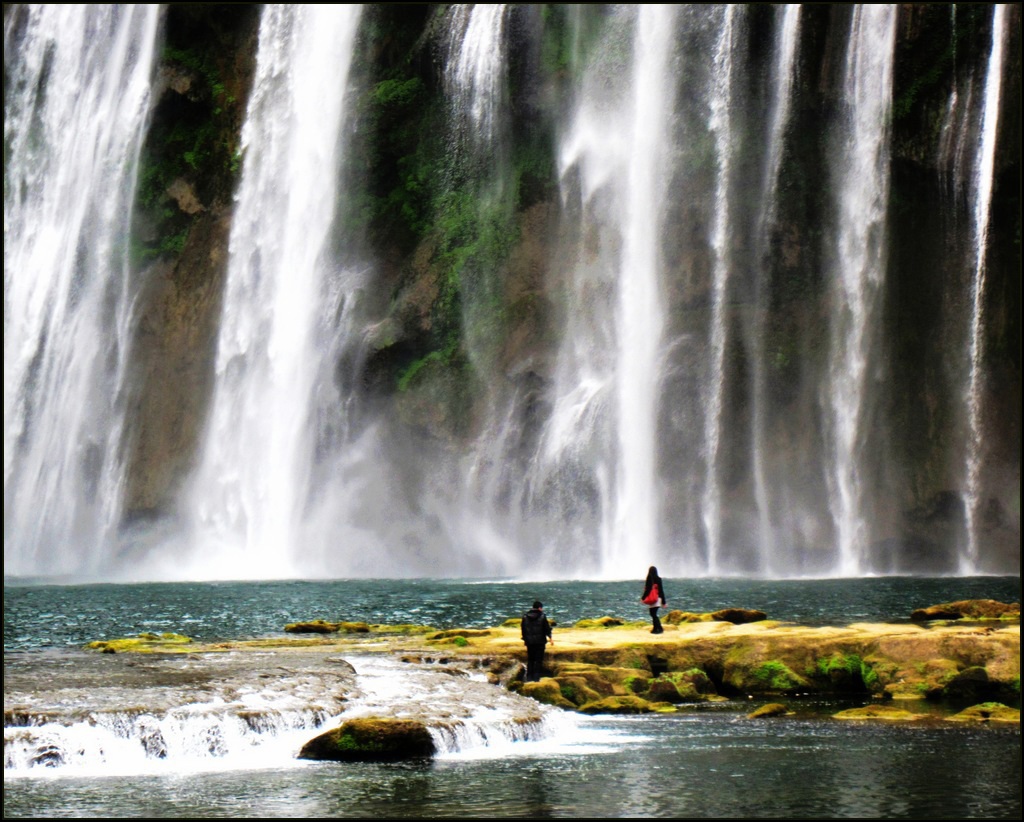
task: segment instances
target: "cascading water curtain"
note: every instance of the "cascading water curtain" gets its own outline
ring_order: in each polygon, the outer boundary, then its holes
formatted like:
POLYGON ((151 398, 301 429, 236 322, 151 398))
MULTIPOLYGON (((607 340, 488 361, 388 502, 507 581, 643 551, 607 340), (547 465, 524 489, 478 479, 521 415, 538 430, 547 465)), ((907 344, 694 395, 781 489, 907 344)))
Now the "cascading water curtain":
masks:
POLYGON ((864 460, 886 450, 870 427, 872 403, 878 402, 875 372, 879 355, 877 308, 887 264, 887 211, 889 195, 889 152, 896 9, 893 5, 857 5, 853 10, 842 81, 843 110, 832 139, 835 174, 831 183, 836 199, 836 223, 831 268, 833 287, 829 376, 823 406, 828 409, 827 425, 831 441, 828 478, 837 555, 833 571, 845 577, 870 571, 867 551, 870 539, 870 498, 864 460))
MULTIPOLYGON (((515 207, 510 198, 515 190, 508 185, 509 109, 508 83, 510 7, 506 4, 452 4, 445 15, 443 82, 448 104, 450 150, 447 157, 450 190, 470 196, 473 206, 472 233, 478 248, 492 243, 494 226, 511 226, 515 207)), ((510 479, 506 446, 516 433, 510 417, 516 404, 502 404, 495 395, 494 383, 485 377, 480 381, 487 392, 485 416, 490 420, 467 462, 467 482, 463 485, 455 513, 449 514, 455 541, 466 545, 460 552, 464 561, 477 562, 501 574, 513 573, 518 562, 509 532, 517 528, 496 501, 504 498, 510 479)), ((458 265, 459 294, 467 352, 478 375, 490 375, 497 369, 493 353, 498 344, 488 315, 502 302, 502 281, 494 266, 475 254, 458 265)))
POLYGON ((981 495, 979 486, 982 466, 984 433, 982 424, 984 306, 987 265, 986 258, 996 139, 999 117, 1004 45, 1006 34, 1006 9, 1002 3, 994 8, 990 59, 986 78, 981 135, 978 158, 973 183, 974 200, 972 227, 975 261, 971 292, 971 311, 969 361, 969 380, 967 388, 969 439, 966 462, 965 499, 967 550, 961 557, 961 573, 976 573, 979 559, 978 534, 981 495))
POLYGON ((50 4, 5 7, 4 370, 5 483, 4 516, 4 569, 7 576, 100 573, 116 546, 116 530, 121 508, 122 468, 121 455, 126 397, 125 374, 133 328, 132 300, 138 289, 129 276, 129 229, 139 153, 147 120, 159 15, 159 5, 50 4))
POLYGON ((330 352, 320 345, 331 317, 324 318, 325 295, 335 289, 338 273, 329 253, 338 190, 341 139, 347 83, 361 6, 266 5, 261 19, 256 75, 243 132, 244 165, 230 241, 228 276, 217 354, 215 394, 200 465, 192 489, 197 567, 203 577, 289 577, 311 571, 296 565, 314 465, 316 434, 315 400, 330 352))
POLYGON ((675 99, 674 58, 676 7, 660 5, 613 9, 604 21, 600 42, 577 70, 580 79, 559 139, 559 173, 569 242, 559 253, 558 269, 562 334, 554 378, 551 415, 529 470, 530 510, 543 524, 532 537, 541 545, 541 565, 554 570, 569 564, 575 572, 597 577, 627 577, 659 554, 657 456, 659 383, 663 361, 663 289, 660 248, 670 155, 668 130, 675 99))
POLYGON ((787 561, 781 554, 782 534, 792 531, 782 512, 790 508, 785 494, 775 487, 775 477, 770 477, 769 459, 766 453, 769 446, 766 418, 768 401, 767 355, 765 319, 770 309, 770 290, 767 285, 771 233, 776 227, 778 198, 785 141, 789 125, 796 74, 800 26, 800 4, 786 4, 776 9, 777 29, 772 66, 768 140, 756 224, 754 228, 754 278, 753 311, 747 312, 743 330, 751 363, 751 462, 753 478, 753 493, 757 514, 758 570, 769 576, 777 575, 786 569, 787 561))
POLYGON ((615 377, 616 413, 616 501, 610 533, 606 534, 601 561, 602 573, 625 577, 650 563, 650 558, 660 555, 657 474, 657 426, 664 339, 664 291, 660 243, 667 190, 666 181, 669 117, 675 98, 671 64, 676 10, 671 6, 639 6, 633 45, 633 76, 626 138, 629 142, 621 229, 622 239, 616 312, 617 356, 615 377))
POLYGON ((721 457, 723 430, 723 402, 727 373, 724 362, 729 330, 726 315, 730 291, 730 276, 735 264, 730 253, 733 234, 736 230, 732 209, 734 199, 732 195, 734 154, 735 150, 732 120, 733 92, 734 42, 739 24, 737 7, 730 5, 725 9, 715 44, 709 127, 714 140, 716 160, 711 237, 713 276, 710 340, 710 375, 704 427, 705 457, 705 481, 702 506, 707 554, 707 569, 713 576, 721 572, 721 457))

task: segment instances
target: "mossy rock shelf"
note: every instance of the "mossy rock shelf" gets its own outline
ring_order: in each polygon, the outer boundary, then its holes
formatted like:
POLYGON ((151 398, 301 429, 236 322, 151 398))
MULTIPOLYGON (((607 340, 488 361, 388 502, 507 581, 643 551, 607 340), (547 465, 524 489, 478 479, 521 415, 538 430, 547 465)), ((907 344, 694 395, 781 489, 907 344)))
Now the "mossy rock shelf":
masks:
MULTIPOLYGON (((319 619, 290 624, 285 632, 304 636, 280 636, 204 644, 176 634, 146 634, 132 638, 91 643, 88 648, 102 652, 193 653, 284 648, 312 653, 393 654, 403 659, 428 658, 442 648, 447 659, 486 670, 489 681, 549 705, 586 713, 686 710, 711 702, 811 695, 859 695, 883 702, 894 700, 922 700, 953 706, 990 703, 1020 707, 1019 620, 1010 620, 1004 611, 990 623, 951 621, 907 621, 814 627, 762 619, 726 621, 712 617, 666 622, 664 634, 651 634, 649 624, 599 617, 556 628, 545 657, 545 678, 538 683, 522 682, 524 651, 517 619, 509 619, 490 629, 376 625, 352 621, 329 622, 319 619)), ((753 613, 747 609, 724 609, 732 615, 753 613)))

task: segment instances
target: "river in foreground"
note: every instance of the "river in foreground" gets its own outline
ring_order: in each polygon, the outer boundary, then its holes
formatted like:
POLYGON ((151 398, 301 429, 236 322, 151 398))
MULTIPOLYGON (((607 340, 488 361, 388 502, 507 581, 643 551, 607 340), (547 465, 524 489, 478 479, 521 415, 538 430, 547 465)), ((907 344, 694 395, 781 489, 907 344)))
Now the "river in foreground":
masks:
MULTIPOLYGON (((850 704, 806 699, 797 717, 755 722, 745 718, 751 704, 724 703, 670 715, 592 718, 547 709, 527 734, 509 733, 503 718, 512 706, 472 676, 465 680, 385 659, 349 658, 359 694, 337 713, 294 687, 278 692, 266 684, 288 680, 250 668, 217 679, 231 694, 208 688, 159 693, 180 707, 157 715, 126 703, 157 700, 154 690, 125 692, 111 659, 77 650, 86 641, 147 631, 176 631, 207 640, 274 635, 289 621, 312 618, 484 628, 516 615, 536 597, 544 599, 557 623, 601 615, 641 618, 635 581, 546 583, 445 581, 355 581, 68 586, 5 584, 5 713, 10 691, 53 708, 54 722, 31 733, 49 733, 54 755, 31 766, 18 756, 21 728, 5 727, 4 817, 110 816, 119 817, 524 817, 1021 818, 1021 748, 1019 727, 966 726, 937 721, 887 725, 830 721, 826 714, 850 704), (429 763, 343 765, 300 761, 293 756, 302 742, 351 713, 388 711, 406 698, 434 704, 461 700, 476 732, 452 741, 429 763), (277 722, 235 727, 240 714, 277 717, 277 722)), ((671 605, 692 611, 737 606, 763 609, 770 617, 810 624, 844 624, 856 621, 903 621, 913 608, 967 597, 1019 601, 1020 577, 1002 578, 827 580, 823 581, 667 580, 671 605)))

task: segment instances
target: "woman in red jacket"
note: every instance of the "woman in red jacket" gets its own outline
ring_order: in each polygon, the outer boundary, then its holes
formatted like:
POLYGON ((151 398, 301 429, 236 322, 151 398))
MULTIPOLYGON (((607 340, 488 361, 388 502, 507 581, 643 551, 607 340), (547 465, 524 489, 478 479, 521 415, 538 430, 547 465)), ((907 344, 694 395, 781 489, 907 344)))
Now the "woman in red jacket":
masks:
POLYGON ((666 597, 663 583, 655 566, 651 566, 648 572, 641 600, 644 605, 648 606, 652 621, 652 633, 657 634, 663 633, 663 628, 658 615, 658 609, 666 606, 666 597))

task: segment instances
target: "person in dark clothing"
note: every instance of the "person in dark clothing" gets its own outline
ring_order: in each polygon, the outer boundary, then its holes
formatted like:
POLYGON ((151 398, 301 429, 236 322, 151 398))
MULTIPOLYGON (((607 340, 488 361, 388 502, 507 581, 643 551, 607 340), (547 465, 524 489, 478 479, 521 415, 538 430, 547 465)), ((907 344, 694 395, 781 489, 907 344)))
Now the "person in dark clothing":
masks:
POLYGON ((543 604, 539 601, 534 601, 532 609, 524 614, 521 621, 521 630, 522 638, 527 650, 527 666, 525 682, 538 682, 541 675, 546 645, 549 641, 553 643, 551 626, 543 610, 543 604))
POLYGON ((658 609, 666 606, 666 596, 663 582, 655 566, 650 566, 641 598, 641 602, 649 607, 649 611, 652 621, 652 628, 651 633, 658 634, 663 633, 663 628, 658 615, 658 609))

